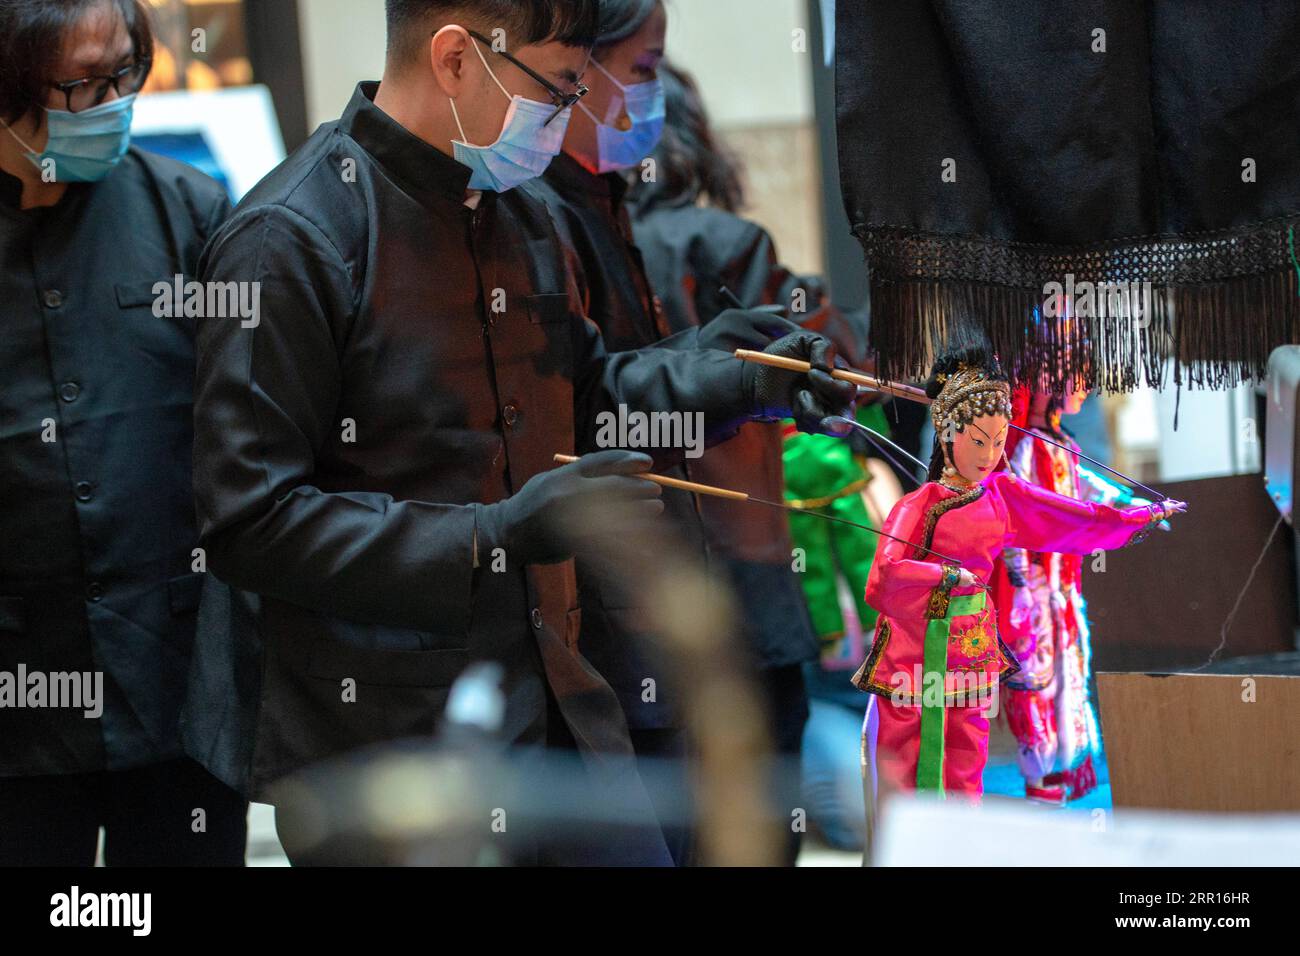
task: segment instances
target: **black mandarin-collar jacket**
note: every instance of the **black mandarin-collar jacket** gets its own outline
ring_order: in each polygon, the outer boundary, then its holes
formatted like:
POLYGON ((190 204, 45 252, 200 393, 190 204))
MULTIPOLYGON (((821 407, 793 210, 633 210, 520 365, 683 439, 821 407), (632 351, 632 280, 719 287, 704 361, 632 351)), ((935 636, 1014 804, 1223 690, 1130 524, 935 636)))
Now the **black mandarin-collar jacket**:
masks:
POLYGON ((173 759, 182 753, 177 721, 184 695, 202 577, 191 551, 198 545, 190 477, 194 359, 193 319, 155 316, 155 284, 194 278, 203 245, 231 207, 219 184, 188 166, 133 148, 101 183, 72 185, 53 207, 20 210, 21 181, 0 171, 0 673, 103 673, 103 715, 87 719, 83 707, 0 708, 0 776, 48 775, 122 769, 173 759))
POLYGON ((218 775, 259 795, 267 783, 305 764, 367 743, 431 731, 453 680, 473 658, 494 658, 507 668, 507 732, 517 740, 543 740, 547 682, 574 737, 585 750, 628 752, 626 726, 611 690, 576 650, 580 610, 572 564, 474 569, 470 552, 480 509, 517 491, 532 476, 553 467, 554 452, 588 452, 597 413, 617 406, 705 412, 709 429, 728 435, 751 412, 743 365, 724 353, 691 348, 607 355, 595 326, 585 319, 564 253, 546 209, 521 191, 483 195, 475 211, 465 205, 469 170, 406 131, 372 103, 376 85, 363 83, 339 122, 327 124, 246 198, 204 253, 204 280, 260 283, 260 323, 249 330, 237 318, 200 320, 196 398, 195 482, 200 528, 213 573, 237 589, 234 611, 256 630, 235 643, 221 638, 222 596, 212 594, 205 646, 187 716, 187 745, 218 775), (341 681, 357 684, 355 703, 342 700, 341 681))

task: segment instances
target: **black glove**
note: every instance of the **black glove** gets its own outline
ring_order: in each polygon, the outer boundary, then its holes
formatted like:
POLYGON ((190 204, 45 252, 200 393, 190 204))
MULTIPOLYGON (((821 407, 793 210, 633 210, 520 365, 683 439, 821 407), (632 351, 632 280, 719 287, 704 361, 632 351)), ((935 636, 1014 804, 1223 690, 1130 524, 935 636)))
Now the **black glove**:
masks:
POLYGON ((562 561, 582 552, 601 538, 634 534, 645 527, 646 522, 664 511, 660 486, 636 475, 650 471, 654 461, 645 454, 620 450, 606 450, 531 477, 516 494, 500 502, 482 507, 479 512, 477 548, 481 567, 489 565, 493 548, 504 548, 508 562, 523 564, 547 564, 562 561))
POLYGON ((802 360, 812 364, 812 370, 805 374, 757 364, 753 365, 753 395, 755 399, 757 416, 771 418, 792 418, 801 432, 844 435, 850 427, 823 422, 829 416, 852 416, 851 407, 856 397, 856 385, 831 378, 830 373, 836 362, 836 351, 832 342, 822 335, 808 331, 798 331, 785 336, 763 349, 766 354, 802 360))
POLYGON ((732 352, 738 349, 762 350, 784 336, 800 330, 800 326, 767 308, 753 309, 727 309, 700 327, 697 343, 698 348, 732 352))

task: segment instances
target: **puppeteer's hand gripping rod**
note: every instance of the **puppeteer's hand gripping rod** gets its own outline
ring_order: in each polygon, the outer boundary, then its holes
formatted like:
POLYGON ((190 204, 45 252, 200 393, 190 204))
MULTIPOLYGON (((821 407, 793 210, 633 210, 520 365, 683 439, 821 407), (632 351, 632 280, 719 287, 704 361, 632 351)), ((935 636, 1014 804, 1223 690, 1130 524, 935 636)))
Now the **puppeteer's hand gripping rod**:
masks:
MULTIPOLYGON (((859 371, 837 368, 830 372, 832 378, 854 384, 862 388, 892 395, 928 405, 932 402, 923 389, 914 386, 886 381, 859 371)), ((1089 456, 1028 429, 1009 423, 1011 428, 1045 443, 1061 448, 1105 470, 1126 482, 1147 492, 1155 502, 1167 501, 1167 496, 1089 456)), ((759 351, 740 349, 735 352, 735 357, 742 360, 796 372, 808 373, 812 367, 810 363, 801 360, 767 354, 759 351)))
MULTIPOLYGON (((960 567, 962 562, 920 544, 856 522, 810 509, 799 509, 781 502, 770 501, 750 494, 669 477, 647 473, 637 476, 663 486, 718 498, 755 503, 797 514, 810 515, 863 530, 904 544, 960 567)), ((886 381, 856 370, 836 368, 830 372, 832 378, 854 384, 862 389, 884 393, 928 405, 932 402, 923 389, 910 385, 886 381)), ((740 349, 734 353, 738 359, 807 374, 813 368, 808 362, 752 350, 740 349)), ((1166 496, 1088 456, 1027 429, 1011 424, 1010 427, 1036 439, 1064 449, 1146 491, 1158 502, 1167 500, 1166 496)), ((838 421, 867 432, 877 446, 884 437, 850 419, 833 416, 838 421)), ((925 464, 890 442, 889 447, 904 455, 924 469, 925 464)), ((553 459, 558 463, 571 463, 579 460, 572 455, 556 454, 553 459)), ((976 577, 977 585, 987 590, 989 585, 976 577)))

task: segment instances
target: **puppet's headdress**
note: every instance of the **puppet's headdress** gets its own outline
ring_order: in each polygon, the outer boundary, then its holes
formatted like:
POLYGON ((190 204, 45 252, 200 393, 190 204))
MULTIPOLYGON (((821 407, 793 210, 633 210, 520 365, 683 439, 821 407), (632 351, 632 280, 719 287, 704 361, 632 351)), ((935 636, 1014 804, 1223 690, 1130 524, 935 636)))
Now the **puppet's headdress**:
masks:
POLYGON ((931 406, 931 419, 937 433, 943 434, 948 425, 963 426, 982 416, 1000 414, 1010 419, 1012 415, 1011 388, 1009 382, 991 378, 987 370, 981 366, 962 363, 951 374, 939 374, 938 379, 944 384, 931 406))

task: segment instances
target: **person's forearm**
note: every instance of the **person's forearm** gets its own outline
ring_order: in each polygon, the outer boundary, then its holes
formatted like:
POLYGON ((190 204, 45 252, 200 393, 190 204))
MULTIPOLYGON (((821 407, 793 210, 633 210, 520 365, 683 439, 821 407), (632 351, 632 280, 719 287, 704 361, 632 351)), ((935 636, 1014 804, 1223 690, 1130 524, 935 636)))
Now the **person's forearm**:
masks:
MULTIPOLYGON (((666 412, 692 417, 691 436, 701 438, 704 448, 730 437, 753 416, 753 367, 724 352, 709 350, 654 348, 603 356, 599 374, 590 374, 575 384, 576 437, 580 452, 598 449, 602 413, 618 415, 620 411, 644 413, 666 412), (702 434, 697 434, 694 421, 700 422, 702 434)), ((653 454, 658 462, 669 463, 682 460, 690 446, 684 441, 680 447, 642 449, 653 454)), ((687 431, 683 420, 682 436, 687 431)))
POLYGON ((352 621, 431 631, 463 631, 470 613, 476 506, 394 500, 389 495, 331 484, 329 493, 320 489, 319 460, 337 425, 337 409, 345 388, 337 342, 352 320, 355 291, 348 266, 316 229, 293 211, 276 206, 235 219, 209 245, 202 270, 206 282, 231 282, 254 276, 260 284, 259 324, 250 328, 222 318, 201 318, 196 329, 194 407, 194 491, 201 538, 211 572, 233 586, 352 621))
POLYGON ((473 546, 477 506, 440 505, 414 501, 395 502, 385 494, 327 494, 310 487, 299 487, 251 512, 248 517, 218 527, 206 526, 200 535, 212 573, 230 585, 351 621, 428 631, 460 632, 468 626, 473 590, 473 546))

